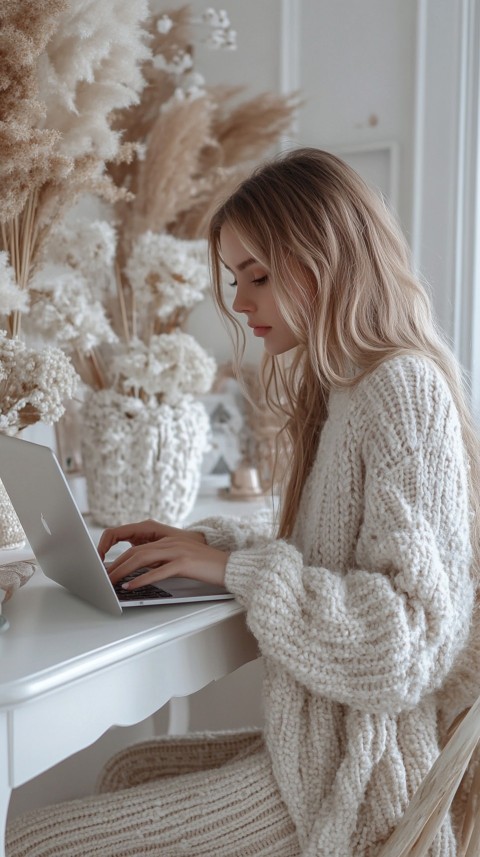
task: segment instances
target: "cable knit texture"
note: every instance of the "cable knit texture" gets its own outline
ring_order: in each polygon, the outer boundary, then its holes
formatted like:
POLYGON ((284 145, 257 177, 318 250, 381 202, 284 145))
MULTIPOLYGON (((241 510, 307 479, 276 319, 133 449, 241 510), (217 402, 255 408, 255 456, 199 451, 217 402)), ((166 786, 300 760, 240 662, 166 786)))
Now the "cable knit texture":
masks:
MULTIPOLYGON (((124 789, 56 810, 47 810, 11 825, 8 856, 74 854, 80 827, 84 846, 90 828, 99 832, 83 854, 118 854, 264 855, 315 857, 374 857, 402 815, 410 798, 437 757, 446 726, 464 705, 480 692, 466 658, 473 605, 467 471, 458 416, 445 380, 431 362, 417 357, 391 358, 350 390, 333 391, 314 463, 305 486, 291 542, 274 539, 267 519, 209 519, 193 527, 204 532, 208 543, 230 551, 225 583, 245 608, 247 620, 265 658, 265 741, 209 745, 202 764, 196 744, 177 744, 167 756, 154 743, 126 752, 105 769, 103 789, 124 789), (187 829, 172 840, 172 810, 180 805, 187 829), (64 829, 66 817, 76 819, 69 838, 64 829), (202 790, 208 794, 208 803, 200 804, 202 790)), ((451 822, 448 817, 429 851, 431 857, 455 857, 457 850, 451 822)))
MULTIPOLYGON (((469 512, 466 464, 458 416, 445 380, 428 360, 405 356, 387 361, 351 390, 332 392, 316 459, 306 483, 292 542, 277 541, 248 546, 252 537, 228 542, 241 525, 217 520, 215 539, 209 539, 210 521, 205 529, 207 540, 233 548, 227 567, 226 584, 246 608, 248 621, 267 663, 264 696, 267 741, 277 782, 296 827, 304 857, 373 857, 401 816, 408 801, 438 754, 440 715, 445 721, 457 714, 451 698, 443 700, 442 687, 455 671, 454 661, 465 645, 474 601, 470 573, 469 512)), ((457 851, 449 820, 430 851, 436 857, 453 857, 457 851)))

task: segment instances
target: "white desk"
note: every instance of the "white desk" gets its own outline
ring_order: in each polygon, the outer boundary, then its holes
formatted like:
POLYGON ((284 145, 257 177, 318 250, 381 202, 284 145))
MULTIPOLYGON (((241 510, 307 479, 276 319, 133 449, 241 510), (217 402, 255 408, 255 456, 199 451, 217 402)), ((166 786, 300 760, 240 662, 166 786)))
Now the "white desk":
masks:
MULTIPOLYGON (((37 570, 33 578, 2 609, 11 626, 0 638, 0 857, 4 857, 4 830, 11 790, 97 740, 110 726, 135 724, 150 716, 172 698, 191 694, 258 656, 255 640, 246 628, 243 611, 235 601, 216 602, 205 605, 178 605, 133 609, 118 618, 108 616, 71 595, 37 570)), ((2 551, 0 561, 5 562, 18 556, 2 551)))

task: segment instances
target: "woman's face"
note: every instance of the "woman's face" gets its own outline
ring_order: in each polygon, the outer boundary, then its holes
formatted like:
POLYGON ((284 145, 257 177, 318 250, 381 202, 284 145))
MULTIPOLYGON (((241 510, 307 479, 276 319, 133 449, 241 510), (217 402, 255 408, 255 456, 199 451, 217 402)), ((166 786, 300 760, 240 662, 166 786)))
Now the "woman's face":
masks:
POLYGON ((233 306, 234 312, 245 314, 248 325, 253 331, 254 336, 263 338, 265 350, 272 355, 279 355, 297 346, 298 340, 280 313, 273 296, 273 290, 269 271, 249 254, 229 224, 223 224, 220 233, 220 246, 222 261, 231 274, 230 283, 236 290, 233 306))

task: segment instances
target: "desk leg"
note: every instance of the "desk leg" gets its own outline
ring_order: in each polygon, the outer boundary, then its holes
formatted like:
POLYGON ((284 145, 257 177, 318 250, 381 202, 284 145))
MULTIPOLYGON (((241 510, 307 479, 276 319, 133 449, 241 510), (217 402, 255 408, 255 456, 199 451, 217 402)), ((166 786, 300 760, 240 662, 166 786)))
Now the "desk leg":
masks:
POLYGON ((9 780, 9 764, 10 750, 8 744, 7 714, 0 714, 0 857, 5 857, 5 833, 7 816, 11 794, 11 790, 9 780))
POLYGON ((167 735, 183 735, 187 733, 189 729, 190 709, 189 699, 186 695, 185 697, 172 697, 169 703, 169 713, 167 735))
POLYGON ((3 768, 0 774, 0 857, 5 857, 5 838, 6 822, 7 816, 11 793, 11 791, 6 780, 6 772, 3 768))

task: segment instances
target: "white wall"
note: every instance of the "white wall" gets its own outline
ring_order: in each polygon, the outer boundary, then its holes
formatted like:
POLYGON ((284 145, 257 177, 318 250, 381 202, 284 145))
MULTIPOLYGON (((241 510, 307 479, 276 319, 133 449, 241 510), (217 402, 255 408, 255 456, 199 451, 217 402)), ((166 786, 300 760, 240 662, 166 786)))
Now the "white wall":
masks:
MULTIPOLYGON (((373 152, 383 143, 393 144, 398 151, 401 180, 398 190, 398 212, 408 232, 411 223, 412 163, 412 142, 413 136, 416 11, 416 0, 370 0, 360 3, 349 0, 303 0, 300 15, 300 82, 306 101, 300 117, 298 138, 300 142, 329 149, 356 149, 373 152)), ((360 157, 355 165, 362 170, 360 157)))

